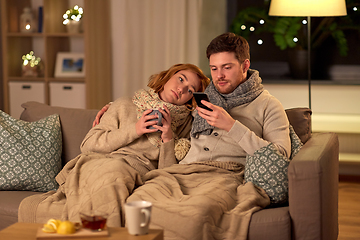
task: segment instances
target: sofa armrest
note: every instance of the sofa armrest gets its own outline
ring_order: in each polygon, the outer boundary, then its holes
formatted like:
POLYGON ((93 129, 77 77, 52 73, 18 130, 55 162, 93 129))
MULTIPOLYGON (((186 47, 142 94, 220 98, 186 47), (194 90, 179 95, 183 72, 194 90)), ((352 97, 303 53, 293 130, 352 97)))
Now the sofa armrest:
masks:
POLYGON ((334 133, 317 133, 312 136, 290 163, 288 171, 289 185, 289 210, 292 221, 292 239, 318 239, 328 240, 337 239, 338 233, 338 189, 339 155, 339 145, 338 136, 334 133))

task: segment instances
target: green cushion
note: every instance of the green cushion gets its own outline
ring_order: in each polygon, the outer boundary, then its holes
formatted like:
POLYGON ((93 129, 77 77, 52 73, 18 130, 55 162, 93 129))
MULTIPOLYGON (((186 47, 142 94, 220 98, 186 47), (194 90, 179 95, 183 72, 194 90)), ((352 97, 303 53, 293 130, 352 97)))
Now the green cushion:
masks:
POLYGON ((0 190, 24 190, 45 192, 51 190, 56 190, 58 187, 55 177, 61 169, 62 136, 59 118, 59 114, 54 114, 35 122, 27 122, 20 120, 14 118, 0 110, 0 190))
POLYGON ((260 187, 263 188, 270 198, 271 204, 279 204, 287 201, 288 197, 288 166, 291 160, 300 150, 303 145, 300 139, 295 132, 292 126, 290 125, 291 153, 290 159, 282 155, 272 142, 270 144, 255 151, 253 155, 248 155, 246 160, 244 180, 251 182, 260 187))

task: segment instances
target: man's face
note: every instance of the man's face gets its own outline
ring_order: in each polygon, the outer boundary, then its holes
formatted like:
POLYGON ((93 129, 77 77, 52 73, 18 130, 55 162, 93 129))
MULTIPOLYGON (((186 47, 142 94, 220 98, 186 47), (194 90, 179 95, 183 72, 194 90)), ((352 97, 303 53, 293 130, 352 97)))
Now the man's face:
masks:
POLYGON ((220 52, 211 55, 209 59, 209 63, 211 72, 212 80, 215 86, 220 93, 224 94, 228 94, 234 91, 234 90, 238 85, 246 80, 247 75, 247 71, 250 65, 249 60, 245 60, 241 65, 235 56, 235 53, 231 52, 220 52))

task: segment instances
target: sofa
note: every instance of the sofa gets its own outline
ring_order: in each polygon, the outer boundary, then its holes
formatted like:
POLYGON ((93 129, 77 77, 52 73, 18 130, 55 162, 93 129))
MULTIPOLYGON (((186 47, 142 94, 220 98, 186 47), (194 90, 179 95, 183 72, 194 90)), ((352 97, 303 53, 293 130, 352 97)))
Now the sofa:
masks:
MULTIPOLYGON (((339 144, 337 135, 333 133, 311 133, 311 110, 307 108, 294 108, 285 110, 292 126, 304 145, 296 156, 291 161, 288 168, 289 194, 287 203, 274 207, 268 207, 257 212, 252 215, 248 232, 248 239, 307 239, 326 240, 337 239, 338 233, 338 166, 339 144)), ((22 104, 23 110, 20 119, 27 122, 34 122, 53 114, 59 114, 62 136, 62 149, 61 162, 62 166, 80 153, 79 145, 90 128, 98 110, 76 109, 71 108, 55 107, 36 102, 27 102, 22 104)), ((26 191, 0 191, 0 230, 18 221, 18 207, 23 199, 34 194, 42 194, 42 192, 26 191)))

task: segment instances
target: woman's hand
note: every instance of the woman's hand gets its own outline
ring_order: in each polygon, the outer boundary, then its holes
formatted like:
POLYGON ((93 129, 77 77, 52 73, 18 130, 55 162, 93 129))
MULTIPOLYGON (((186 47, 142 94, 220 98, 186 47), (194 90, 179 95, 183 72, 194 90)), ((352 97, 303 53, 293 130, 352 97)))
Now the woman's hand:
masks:
POLYGON ((160 107, 159 110, 161 112, 162 116, 162 126, 160 126, 154 125, 154 127, 162 132, 161 137, 162 141, 165 143, 169 141, 173 138, 173 133, 171 127, 171 117, 169 109, 164 105, 162 110, 160 107))
POLYGON ((144 111, 141 117, 138 121, 135 126, 136 128, 136 132, 138 136, 142 136, 143 134, 148 133, 156 132, 159 129, 152 129, 146 127, 152 126, 156 127, 158 115, 157 114, 151 115, 147 115, 152 112, 152 109, 149 109, 144 111), (150 120, 154 119, 153 120, 155 121, 148 121, 150 120))

